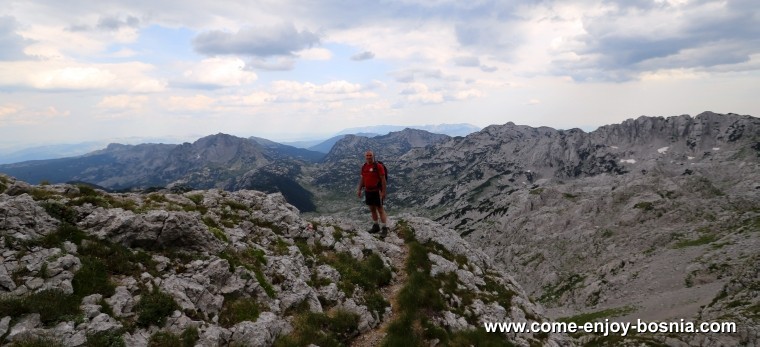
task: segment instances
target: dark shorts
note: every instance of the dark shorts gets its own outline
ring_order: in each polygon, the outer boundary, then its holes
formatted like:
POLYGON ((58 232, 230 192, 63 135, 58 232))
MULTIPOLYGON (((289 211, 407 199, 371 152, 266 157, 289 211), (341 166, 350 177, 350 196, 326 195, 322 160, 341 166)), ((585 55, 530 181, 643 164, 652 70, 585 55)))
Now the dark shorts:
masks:
POLYGON ((380 192, 378 191, 365 191, 365 200, 367 205, 372 206, 381 206, 384 204, 383 203, 380 197, 380 192))

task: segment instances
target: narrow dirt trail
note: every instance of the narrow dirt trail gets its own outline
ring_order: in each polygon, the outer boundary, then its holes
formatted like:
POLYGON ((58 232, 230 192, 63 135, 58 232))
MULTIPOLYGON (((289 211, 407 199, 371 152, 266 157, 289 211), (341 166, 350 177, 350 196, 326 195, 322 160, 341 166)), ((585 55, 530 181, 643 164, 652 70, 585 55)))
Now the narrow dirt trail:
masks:
POLYGON ((352 347, 366 347, 379 346, 386 334, 386 330, 388 326, 397 315, 399 310, 397 297, 400 291, 407 281, 407 274, 405 270, 405 266, 408 256, 408 248, 402 239, 401 240, 395 232, 391 232, 388 236, 387 241, 395 244, 401 246, 401 252, 390 256, 391 265, 396 271, 396 275, 388 286, 381 288, 380 292, 384 299, 390 303, 391 307, 391 313, 384 316, 382 323, 373 329, 366 332, 358 336, 351 344, 352 347))

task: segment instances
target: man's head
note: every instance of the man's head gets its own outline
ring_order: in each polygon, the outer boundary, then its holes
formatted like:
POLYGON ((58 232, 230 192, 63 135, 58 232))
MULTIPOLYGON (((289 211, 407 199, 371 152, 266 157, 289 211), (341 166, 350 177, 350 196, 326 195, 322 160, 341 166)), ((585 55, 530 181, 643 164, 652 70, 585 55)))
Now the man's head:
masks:
POLYGON ((365 158, 366 162, 371 164, 372 163, 374 162, 374 155, 372 151, 369 150, 365 152, 365 158))

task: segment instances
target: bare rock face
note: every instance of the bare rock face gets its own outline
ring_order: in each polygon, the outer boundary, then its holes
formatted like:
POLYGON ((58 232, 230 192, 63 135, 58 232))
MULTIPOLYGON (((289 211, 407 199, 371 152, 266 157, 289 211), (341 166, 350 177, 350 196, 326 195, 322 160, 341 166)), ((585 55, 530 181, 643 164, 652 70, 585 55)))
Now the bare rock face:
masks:
POLYGON ((36 239, 53 231, 57 228, 58 221, 47 214, 44 209, 35 202, 32 197, 25 193, 17 196, 0 195, 0 235, 10 236, 18 239, 27 240, 36 239))
POLYGON ((159 248, 177 247, 198 251, 219 252, 223 247, 221 242, 212 235, 200 219, 195 215, 183 212, 151 211, 144 215, 118 209, 99 209, 92 212, 89 216, 79 223, 79 227, 103 239, 108 239, 132 247, 159 248))

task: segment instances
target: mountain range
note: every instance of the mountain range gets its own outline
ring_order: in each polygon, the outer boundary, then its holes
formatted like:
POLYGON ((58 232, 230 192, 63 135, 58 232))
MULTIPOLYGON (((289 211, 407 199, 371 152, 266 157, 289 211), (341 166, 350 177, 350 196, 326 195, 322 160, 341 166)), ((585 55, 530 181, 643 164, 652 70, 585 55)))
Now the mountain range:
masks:
MULTIPOLYGON (((431 219, 475 245, 517 280, 532 299, 546 307, 548 318, 574 320, 589 317, 623 320, 720 320, 731 319, 744 328, 742 335, 732 342, 746 345, 757 342, 760 296, 758 270, 760 242, 760 119, 752 116, 706 112, 695 116, 641 117, 588 132, 578 129, 561 130, 508 124, 493 125, 461 138, 410 129, 373 137, 344 135, 322 156, 258 139, 244 139, 218 133, 183 145, 114 145, 81 157, 0 166, 0 171, 28 182, 81 181, 112 189, 162 187, 192 189, 220 188, 231 191, 255 189, 282 193, 286 200, 304 212, 335 215, 354 220, 367 220, 367 212, 356 200, 355 189, 363 152, 370 148, 389 169, 389 209, 392 218, 403 211, 431 219)), ((703 334, 677 337, 652 337, 665 345, 711 345, 722 338, 703 334)))
MULTIPOLYGON (((250 137, 250 139, 258 141, 263 145, 283 145, 325 154, 330 150, 335 143, 346 135, 355 135, 369 137, 384 135, 393 131, 400 131, 406 128, 417 129, 453 136, 464 136, 481 129, 471 124, 436 124, 438 125, 406 126, 385 125, 346 129, 329 138, 297 141, 276 142, 258 137, 250 137)), ((25 148, 12 150, 0 151, 0 164, 16 163, 25 161, 55 159, 83 155, 105 147, 110 143, 125 143, 130 144, 153 143, 180 143, 187 140, 183 138, 172 137, 162 138, 144 138, 132 137, 122 140, 127 142, 109 141, 92 141, 70 144, 55 144, 25 148)), ((318 154, 301 154, 318 158, 318 154)))

